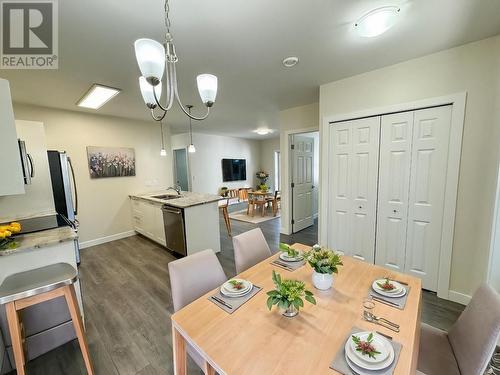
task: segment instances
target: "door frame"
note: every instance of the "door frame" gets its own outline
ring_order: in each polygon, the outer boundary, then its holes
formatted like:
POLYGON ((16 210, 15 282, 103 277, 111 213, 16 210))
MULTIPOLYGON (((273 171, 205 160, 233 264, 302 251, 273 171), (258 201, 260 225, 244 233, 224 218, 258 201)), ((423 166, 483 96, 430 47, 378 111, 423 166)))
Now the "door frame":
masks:
POLYGON ((187 147, 178 147, 172 149, 172 166, 173 184, 176 185, 177 176, 176 163, 176 155, 175 151, 184 149, 186 152, 186 159, 187 173, 188 187, 188 191, 192 191, 191 171, 190 160, 188 149, 187 147))
MULTIPOLYGON (((320 131, 319 127, 308 127, 291 130, 288 130, 281 133, 280 138, 281 166, 281 196, 282 202, 280 215, 281 217, 281 226, 280 233, 288 235, 292 234, 292 217, 291 210, 292 206, 291 183, 291 172, 292 164, 290 148, 291 146, 291 135, 320 131)), ((321 182, 321 157, 320 158, 320 163, 319 168, 320 180, 321 182)), ((320 154, 321 155, 321 134, 320 136, 320 154)))
MULTIPOLYGON (((467 93, 463 91, 448 95, 362 110, 354 112, 323 117, 320 129, 320 159, 325 161, 329 160, 329 152, 330 124, 338 122, 407 111, 411 111, 445 105, 452 105, 452 111, 448 160, 442 230, 437 293, 438 297, 450 300, 450 278, 455 220, 462 141, 467 93)), ((320 243, 326 243, 328 226, 328 211, 321 207, 329 207, 328 186, 328 164, 324 162, 320 164, 320 183, 322 187, 319 197, 319 235, 320 243)))

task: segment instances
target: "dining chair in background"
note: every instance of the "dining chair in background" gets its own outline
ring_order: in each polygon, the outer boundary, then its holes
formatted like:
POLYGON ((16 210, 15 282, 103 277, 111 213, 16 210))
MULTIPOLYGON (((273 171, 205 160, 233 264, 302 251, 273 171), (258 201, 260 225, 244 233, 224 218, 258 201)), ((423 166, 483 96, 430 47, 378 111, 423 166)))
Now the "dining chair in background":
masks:
POLYGON ((235 260, 236 273, 238 274, 271 256, 271 251, 260 228, 256 228, 233 237, 234 256, 235 260))
POLYGON ((231 198, 226 199, 222 202, 219 202, 219 208, 222 212, 225 223, 228 233, 229 237, 233 236, 232 235, 232 233, 230 219, 228 212, 228 208, 230 199, 231 198))
POLYGON ((482 284, 474 294, 470 302, 457 321, 448 332, 437 329, 426 324, 422 324, 421 331, 418 370, 428 375, 482 375, 487 367, 500 336, 500 295, 488 285, 482 284))
MULTIPOLYGON (((168 267, 169 273, 174 311, 177 311, 200 297, 211 290, 216 288, 225 282, 227 278, 220 263, 213 250, 208 249, 168 263, 168 267)), ((203 369, 205 361, 201 355, 192 346, 188 344, 187 351, 190 356, 197 365, 203 369)))

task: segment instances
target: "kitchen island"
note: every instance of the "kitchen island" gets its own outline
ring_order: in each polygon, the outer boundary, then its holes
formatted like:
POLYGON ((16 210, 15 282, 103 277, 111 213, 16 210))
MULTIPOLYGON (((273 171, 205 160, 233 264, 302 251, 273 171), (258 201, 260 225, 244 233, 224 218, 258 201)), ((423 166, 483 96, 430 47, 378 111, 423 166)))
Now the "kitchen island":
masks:
POLYGON ((216 252, 220 252, 220 236, 218 203, 222 198, 216 195, 190 192, 182 192, 178 195, 175 191, 165 190, 144 194, 130 195, 133 225, 135 231, 164 246, 169 250, 182 256, 189 255, 210 248, 216 252))

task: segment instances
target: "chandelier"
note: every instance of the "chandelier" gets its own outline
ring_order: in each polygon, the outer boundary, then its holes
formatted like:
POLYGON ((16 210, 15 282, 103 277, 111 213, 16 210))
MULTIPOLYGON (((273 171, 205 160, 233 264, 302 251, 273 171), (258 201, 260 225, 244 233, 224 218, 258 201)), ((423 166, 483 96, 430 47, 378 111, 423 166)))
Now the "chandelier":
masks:
POLYGON ((164 4, 164 15, 166 31, 165 40, 163 44, 151 39, 142 38, 135 41, 134 45, 137 62, 142 75, 139 79, 139 85, 142 96, 146 105, 151 110, 151 115, 155 121, 162 121, 166 114, 172 107, 175 99, 182 110, 189 118, 196 120, 203 120, 207 118, 215 101, 217 92, 217 77, 211 74, 201 74, 197 76, 197 88, 202 101, 207 108, 206 114, 200 117, 196 117, 186 110, 179 97, 176 70, 176 65, 178 59, 170 30, 171 22, 169 16, 169 0, 166 0, 164 4), (164 106, 160 102, 162 91, 162 86, 166 87, 166 98, 164 106), (166 77, 164 86, 162 80, 164 73, 166 77), (159 114, 155 113, 157 106, 161 112, 159 114))

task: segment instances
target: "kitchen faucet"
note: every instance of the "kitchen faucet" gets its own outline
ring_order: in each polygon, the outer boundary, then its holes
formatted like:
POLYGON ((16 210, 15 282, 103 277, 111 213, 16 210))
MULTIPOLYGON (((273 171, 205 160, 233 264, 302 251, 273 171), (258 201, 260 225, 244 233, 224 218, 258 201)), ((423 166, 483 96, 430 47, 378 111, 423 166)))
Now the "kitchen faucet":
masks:
POLYGON ((166 190, 175 190, 178 195, 181 195, 181 187, 178 185, 174 185, 172 188, 172 186, 167 188, 166 190))

